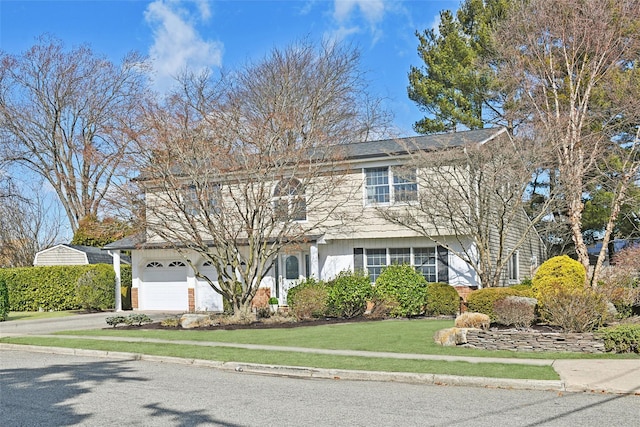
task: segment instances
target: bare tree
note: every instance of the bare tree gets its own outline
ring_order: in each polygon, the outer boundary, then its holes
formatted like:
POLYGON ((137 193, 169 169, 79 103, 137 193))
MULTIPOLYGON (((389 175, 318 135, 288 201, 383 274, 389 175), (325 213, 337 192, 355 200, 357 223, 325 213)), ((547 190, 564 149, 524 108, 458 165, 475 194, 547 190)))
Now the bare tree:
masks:
MULTIPOLYGON (((500 76, 513 90, 516 110, 528 120, 526 132, 548 145, 555 158, 548 168, 557 172, 559 191, 566 204, 566 217, 570 226, 577 256, 581 263, 589 270, 589 259, 582 229, 583 199, 590 177, 597 176, 596 167, 605 165, 604 159, 616 160, 617 172, 608 175, 607 184, 615 193, 610 217, 603 234, 603 249, 607 246, 611 231, 630 183, 638 178, 638 140, 633 128, 638 122, 638 54, 640 47, 640 37, 637 29, 640 22, 640 0, 607 1, 591 0, 531 0, 517 4, 496 34, 500 76), (621 120, 626 121, 626 130, 622 131, 621 120), (612 158, 610 151, 614 146, 617 153, 612 158), (628 138, 619 139, 623 134, 632 136, 628 138)), ((590 282, 595 285, 605 253, 601 251, 597 265, 590 275, 590 282)))
POLYGON ((40 37, 36 45, 21 55, 0 54, 0 123, 2 158, 25 168, 43 178, 54 188, 65 211, 72 231, 76 230, 80 219, 86 216, 97 216, 102 202, 117 172, 118 167, 130 144, 132 134, 138 127, 136 107, 144 95, 143 60, 137 54, 130 54, 118 65, 96 55, 86 45, 66 51, 61 42, 49 37, 40 37))
POLYGON ((416 145, 408 144, 405 148, 411 155, 412 161, 405 166, 418 171, 418 199, 416 203, 398 207, 379 209, 379 214, 392 222, 409 228, 445 247, 471 267, 479 277, 483 287, 502 286, 508 279, 508 263, 518 251, 537 257, 544 256, 544 245, 537 238, 535 227, 550 210, 550 198, 540 207, 536 216, 529 218, 525 212, 525 208, 530 190, 531 172, 539 161, 537 149, 514 139, 505 131, 483 144, 468 144, 463 147, 443 147, 435 151, 420 150, 416 145), (532 235, 537 244, 531 247, 532 235))
POLYGON ((62 218, 52 205, 51 201, 47 202, 35 188, 30 189, 28 198, 10 179, 5 177, 4 182, 0 190, 0 267, 23 267, 32 265, 37 252, 54 244, 59 240, 62 227, 62 218))
POLYGON ((152 131, 142 143, 146 148, 144 176, 139 180, 146 193, 148 242, 164 243, 181 252, 198 277, 206 281, 231 304, 235 313, 243 313, 250 309, 252 300, 278 253, 305 243, 317 236, 323 225, 342 220, 337 217, 335 199, 346 197, 338 162, 340 155, 339 144, 359 140, 381 126, 379 112, 360 111, 365 84, 358 70, 359 57, 356 51, 335 45, 324 45, 319 48, 309 43, 300 43, 282 50, 276 49, 266 58, 230 75, 215 79, 208 75, 184 75, 180 80, 181 87, 163 105, 147 111, 146 123, 152 131), (194 255, 210 262, 217 270, 217 277, 207 277, 198 270, 194 255))

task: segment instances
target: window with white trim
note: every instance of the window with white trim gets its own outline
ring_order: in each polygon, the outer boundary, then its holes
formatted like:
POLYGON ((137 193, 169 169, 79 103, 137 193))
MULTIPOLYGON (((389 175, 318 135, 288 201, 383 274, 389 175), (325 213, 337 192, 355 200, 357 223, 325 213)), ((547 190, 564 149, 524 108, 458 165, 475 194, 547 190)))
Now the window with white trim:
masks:
POLYGON ((170 268, 181 267, 186 267, 186 265, 184 262, 180 261, 173 261, 168 264, 169 269, 170 268))
POLYGON ((515 282, 519 281, 519 254, 516 250, 510 257, 508 263, 507 274, 509 282, 515 282))
POLYGON ((407 264, 413 266, 417 271, 423 275, 428 282, 435 282, 438 280, 436 247, 425 247, 423 248, 403 248, 365 249, 364 266, 370 277, 371 282, 375 282, 378 277, 386 266, 407 264))
POLYGON ((291 220, 296 221, 303 221, 307 219, 307 209, 305 191, 300 181, 294 178, 289 178, 281 181, 276 185, 273 194, 273 206, 274 212, 277 218, 283 221, 291 220))
POLYGON ((404 202, 408 202, 417 200, 417 181, 415 169, 382 167, 364 169, 365 179, 365 204, 369 205, 404 202))
POLYGON ((153 262, 149 262, 146 266, 146 268, 163 268, 163 264, 159 262, 155 261, 151 261, 153 262))
POLYGON ((437 282, 437 266, 436 247, 428 247, 426 248, 414 248, 414 265, 417 271, 423 275, 428 282, 437 282))
POLYGON ((367 249, 366 252, 366 268, 369 273, 370 278, 371 282, 375 282, 375 281, 380 274, 382 270, 387 264, 387 258, 386 249, 367 249))

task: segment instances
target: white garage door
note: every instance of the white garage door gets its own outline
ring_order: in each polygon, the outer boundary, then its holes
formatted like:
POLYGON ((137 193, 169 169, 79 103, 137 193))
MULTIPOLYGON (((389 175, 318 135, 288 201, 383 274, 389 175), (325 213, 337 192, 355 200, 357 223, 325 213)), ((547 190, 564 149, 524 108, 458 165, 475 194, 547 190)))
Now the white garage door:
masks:
POLYGON ((147 310, 157 310, 188 311, 188 295, 187 274, 186 265, 180 261, 172 262, 151 262, 146 265, 140 291, 139 303, 140 309, 147 310))
MULTIPOLYGON (((196 311, 210 311, 219 312, 223 311, 223 307, 222 296, 213 290, 207 281, 198 278, 196 286, 196 311)), ((213 281, 217 281, 217 274, 215 268, 209 265, 205 265, 200 269, 201 273, 205 275, 213 281)))

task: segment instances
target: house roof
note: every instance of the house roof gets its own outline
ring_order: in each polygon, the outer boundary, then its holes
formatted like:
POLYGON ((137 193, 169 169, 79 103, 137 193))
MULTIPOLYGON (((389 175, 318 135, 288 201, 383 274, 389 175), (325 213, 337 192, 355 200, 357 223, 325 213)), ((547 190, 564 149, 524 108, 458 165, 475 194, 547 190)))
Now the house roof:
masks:
POLYGON ((401 138, 346 144, 340 147, 344 150, 344 159, 361 159, 381 157, 392 155, 406 154, 408 152, 424 150, 431 151, 455 147, 459 147, 471 144, 483 144, 506 132, 506 128, 501 127, 497 128, 490 128, 459 132, 401 138))
MULTIPOLYGON (((113 260, 112 256, 107 252, 98 247, 94 247, 81 245, 65 244, 59 244, 41 251, 36 254, 36 259, 39 254, 44 253, 62 247, 66 248, 86 254, 88 264, 111 264, 113 260)), ((130 263, 130 257, 122 257, 122 261, 126 263, 130 263)))
MULTIPOLYGON (((109 244, 103 247, 103 250, 119 250, 142 249, 157 249, 172 248, 176 246, 172 244, 164 242, 147 242, 146 237, 144 233, 140 233, 135 235, 129 236, 109 244)), ((308 242, 315 242, 319 240, 324 236, 321 235, 308 235, 299 241, 295 241, 295 243, 308 242)), ((248 242, 241 240, 236 241, 240 245, 248 244, 248 242)), ((205 242, 204 243, 214 246, 213 242, 205 242)), ((293 239, 290 243, 294 243, 293 239)), ((183 245, 177 245, 183 247, 183 245)))

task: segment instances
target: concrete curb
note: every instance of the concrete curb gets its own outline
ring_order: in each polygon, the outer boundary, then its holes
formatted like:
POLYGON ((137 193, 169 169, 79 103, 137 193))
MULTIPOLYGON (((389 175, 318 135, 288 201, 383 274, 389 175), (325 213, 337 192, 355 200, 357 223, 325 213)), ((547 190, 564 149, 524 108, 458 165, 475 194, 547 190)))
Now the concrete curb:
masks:
POLYGON ((0 343, 0 350, 26 351, 55 354, 109 358, 125 360, 140 360, 159 363, 168 363, 197 366, 241 373, 299 378, 363 381, 394 382, 415 384, 448 385, 511 389, 555 391, 567 391, 564 381, 558 380, 531 380, 475 377, 448 375, 393 372, 328 369, 291 366, 268 365, 234 362, 227 362, 149 355, 134 353, 39 346, 0 343))

